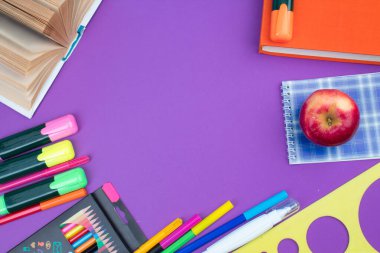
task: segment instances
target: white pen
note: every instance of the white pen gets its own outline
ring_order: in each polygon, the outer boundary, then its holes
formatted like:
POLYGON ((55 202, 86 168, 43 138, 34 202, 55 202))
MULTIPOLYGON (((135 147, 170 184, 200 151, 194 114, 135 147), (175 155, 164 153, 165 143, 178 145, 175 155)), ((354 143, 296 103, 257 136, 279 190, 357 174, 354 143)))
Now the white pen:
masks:
POLYGON ((242 246, 255 239, 266 232, 272 228, 278 223, 282 221, 298 211, 299 209, 299 203, 293 199, 289 199, 272 208, 267 214, 262 215, 255 219, 249 222, 237 229, 232 232, 209 247, 202 253, 227 253, 232 251, 242 246))

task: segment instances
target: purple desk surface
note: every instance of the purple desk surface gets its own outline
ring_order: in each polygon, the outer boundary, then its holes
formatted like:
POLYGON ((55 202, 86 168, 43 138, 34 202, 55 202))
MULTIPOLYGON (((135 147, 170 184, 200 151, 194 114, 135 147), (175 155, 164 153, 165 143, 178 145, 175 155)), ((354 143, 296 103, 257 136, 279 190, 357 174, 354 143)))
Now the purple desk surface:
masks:
MULTIPOLYGON (((5 136, 68 113, 76 114, 81 131, 71 138, 79 155, 91 154, 93 161, 85 167, 89 177, 89 192, 97 189, 102 183, 110 181, 117 187, 125 202, 149 237, 177 217, 187 218, 196 213, 206 215, 226 200, 231 200, 237 207, 215 225, 224 222, 280 190, 286 189, 304 208, 375 164, 377 160, 311 165, 288 166, 280 93, 281 80, 302 79, 380 71, 380 66, 375 66, 266 56, 258 54, 262 1, 250 0, 231 1, 217 0, 168 1, 144 0, 135 1, 117 0, 105 0, 89 25, 81 42, 61 72, 32 120, 27 119, 0 104, 1 125, 0 135, 5 136)), ((69 207, 70 203, 0 227, 0 252, 11 248, 69 207)), ((327 219, 315 224, 309 238, 315 252, 342 252, 348 239, 345 230, 336 222, 327 219)), ((363 230, 375 247, 380 250, 378 235, 380 203, 376 194, 380 194, 380 183, 365 195, 361 216, 363 230)), ((293 245, 284 244, 279 249, 289 252, 293 245)))

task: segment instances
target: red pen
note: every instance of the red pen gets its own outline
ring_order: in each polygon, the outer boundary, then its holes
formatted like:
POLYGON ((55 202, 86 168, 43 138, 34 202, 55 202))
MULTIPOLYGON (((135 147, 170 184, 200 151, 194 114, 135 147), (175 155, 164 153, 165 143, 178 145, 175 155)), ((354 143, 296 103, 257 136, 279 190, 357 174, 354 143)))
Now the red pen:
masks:
POLYGON ((90 161, 90 157, 88 156, 83 156, 63 163, 43 170, 24 177, 8 182, 4 184, 0 185, 0 192, 6 191, 31 182, 45 178, 46 178, 59 173, 76 167, 85 164, 90 161))
POLYGON ((43 211, 62 204, 72 201, 76 199, 81 198, 87 195, 87 191, 84 189, 80 189, 70 193, 51 199, 40 203, 31 207, 26 208, 17 212, 13 213, 3 216, 0 217, 0 225, 4 225, 5 224, 22 218, 38 212, 43 211))

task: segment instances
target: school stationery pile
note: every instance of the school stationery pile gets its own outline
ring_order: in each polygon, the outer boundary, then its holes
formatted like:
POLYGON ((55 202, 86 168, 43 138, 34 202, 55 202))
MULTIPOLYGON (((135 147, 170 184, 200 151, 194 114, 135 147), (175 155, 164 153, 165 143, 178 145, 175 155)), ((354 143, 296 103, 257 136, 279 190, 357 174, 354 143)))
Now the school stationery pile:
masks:
POLYGON ((284 190, 278 193, 196 240, 186 246, 185 245, 233 209, 233 205, 229 200, 203 219, 197 214, 193 216, 184 223, 180 217, 176 219, 148 240, 135 220, 122 201, 117 191, 111 183, 106 183, 100 188, 80 201, 34 234, 8 252, 28 252, 42 248, 45 252, 56 252, 47 250, 45 245, 39 245, 35 242, 54 242, 61 252, 88 253, 100 252, 123 253, 151 253, 162 252, 166 253, 183 252, 192 252, 241 225, 243 225, 208 248, 206 252, 228 252, 236 249, 253 240, 293 214, 299 210, 299 204, 294 200, 288 198, 288 194, 284 190), (252 219, 261 214, 263 214, 255 219, 252 219))
POLYGON ((75 159, 75 153, 72 144, 68 139, 42 148, 37 148, 39 147, 64 138, 74 134, 79 130, 74 116, 68 115, 62 117, 10 136, 0 140, 0 160, 4 160, 0 164, 0 201, 0 225, 7 223, 34 213, 48 209, 75 199, 83 197, 87 194, 85 190, 87 183, 87 179, 84 170, 78 166, 86 163, 90 160, 87 156, 75 159))
POLYGON ((179 253, 192 252, 248 221, 247 223, 218 241, 207 249, 206 252, 212 252, 219 253, 232 251, 244 245, 269 230, 278 223, 287 218, 299 210, 299 206, 298 202, 288 198, 288 194, 284 191, 282 191, 224 224, 196 240, 187 245, 191 240, 199 236, 202 232, 227 213, 232 210, 233 206, 229 200, 203 219, 199 215, 195 215, 182 225, 182 219, 177 219, 155 235, 136 250, 135 253, 155 253, 159 252, 166 253, 172 253, 177 252, 179 253), (264 214, 253 220, 253 218, 265 212, 264 214))
POLYGON ((102 1, 100 0, 30 0, 26 1, 12 0, 1 0, 0 5, 0 101, 27 117, 31 118, 40 103, 65 62, 77 45, 89 21, 102 1))
POLYGON ((380 7, 380 1, 376 0, 368 0, 364 1, 352 0, 320 0, 316 1, 270 0, 263 0, 263 10, 260 43, 260 52, 265 54, 327 60, 376 64, 380 64, 380 34, 378 30, 380 23, 378 16, 378 11, 380 7), (294 27, 290 26, 291 30, 286 27, 293 22, 294 18, 294 27), (283 22, 275 22, 279 20, 283 22))
POLYGON ((313 163, 343 161, 370 159, 380 158, 380 131, 378 127, 380 124, 380 73, 375 73, 371 74, 366 74, 324 78, 294 81, 286 81, 282 83, 282 90, 288 150, 289 163, 294 164, 313 163), (353 138, 345 144, 334 147, 329 147, 319 146, 313 143, 306 138, 301 129, 299 122, 299 116, 301 107, 303 103, 310 94, 319 89, 338 89, 350 95, 356 102, 359 108, 361 121, 357 132, 353 138))

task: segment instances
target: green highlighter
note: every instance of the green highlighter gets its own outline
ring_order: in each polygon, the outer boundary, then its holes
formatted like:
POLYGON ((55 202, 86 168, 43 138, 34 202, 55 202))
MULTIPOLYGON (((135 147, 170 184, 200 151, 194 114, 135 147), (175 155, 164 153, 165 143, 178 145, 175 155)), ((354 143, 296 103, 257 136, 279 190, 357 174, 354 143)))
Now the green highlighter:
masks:
POLYGON ((41 202, 72 192, 82 188, 86 187, 87 183, 87 179, 84 170, 81 168, 76 168, 57 175, 53 177, 46 179, 35 184, 24 187, 4 194, 0 196, 0 215, 6 215, 40 203, 41 202))

